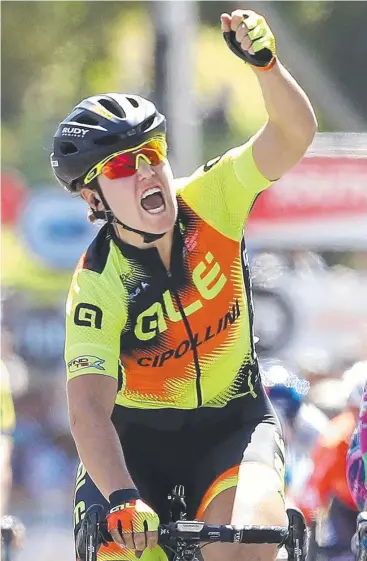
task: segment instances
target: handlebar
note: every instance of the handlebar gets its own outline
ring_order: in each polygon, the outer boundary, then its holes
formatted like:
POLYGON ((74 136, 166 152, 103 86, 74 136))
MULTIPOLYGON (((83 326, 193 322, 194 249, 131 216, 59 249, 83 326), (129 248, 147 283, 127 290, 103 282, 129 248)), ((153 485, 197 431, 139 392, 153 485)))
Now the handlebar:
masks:
MULTIPOLYGON (((164 525, 160 525, 158 531, 158 543, 161 545, 171 545, 183 541, 192 543, 199 542, 245 543, 259 544, 268 543, 279 544, 284 542, 288 536, 288 528, 279 526, 251 526, 213 525, 208 525, 200 521, 194 520, 192 521, 180 521, 164 525)), ((106 541, 113 541, 107 531, 106 522, 101 522, 99 528, 104 538, 107 537, 106 541)))
MULTIPOLYGON (((284 545, 291 561, 304 561, 307 547, 305 542, 306 528, 303 515, 298 509, 287 509, 289 526, 260 526, 246 525, 242 526, 224 525, 208 525, 201 521, 194 520, 190 521, 182 520, 167 524, 160 525, 158 531, 158 543, 163 546, 167 546, 175 552, 175 561, 195 561, 201 543, 212 543, 216 542, 229 543, 276 544, 280 547, 284 545)), ((111 542, 112 538, 107 529, 104 508, 100 505, 92 505, 87 512, 77 535, 76 546, 79 557, 86 561, 97 561, 97 552, 101 543, 111 542)))

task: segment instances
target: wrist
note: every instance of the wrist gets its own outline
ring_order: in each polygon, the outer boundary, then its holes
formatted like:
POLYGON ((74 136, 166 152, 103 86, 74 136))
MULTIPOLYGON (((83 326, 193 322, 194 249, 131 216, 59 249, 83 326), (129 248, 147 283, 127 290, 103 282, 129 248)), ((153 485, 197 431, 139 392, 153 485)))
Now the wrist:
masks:
POLYGON ((258 71, 259 73, 263 73, 271 70, 276 66, 279 61, 277 57, 278 56, 274 56, 267 66, 263 67, 254 66, 254 65, 251 66, 254 71, 258 71))
POLYGON ((110 507, 113 508, 119 505, 140 499, 139 491, 135 488, 131 488, 129 489, 120 489, 116 490, 109 495, 109 499, 110 507))

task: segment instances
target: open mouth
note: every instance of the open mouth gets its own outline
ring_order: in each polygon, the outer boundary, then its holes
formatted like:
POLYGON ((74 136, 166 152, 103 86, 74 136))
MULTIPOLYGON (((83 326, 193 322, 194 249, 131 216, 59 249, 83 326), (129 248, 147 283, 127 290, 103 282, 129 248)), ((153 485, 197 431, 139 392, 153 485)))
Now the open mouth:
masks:
POLYGON ((165 203, 163 195, 162 190, 158 187, 152 187, 146 190, 143 194, 141 200, 141 205, 143 209, 151 214, 157 214, 161 212, 165 209, 165 203))

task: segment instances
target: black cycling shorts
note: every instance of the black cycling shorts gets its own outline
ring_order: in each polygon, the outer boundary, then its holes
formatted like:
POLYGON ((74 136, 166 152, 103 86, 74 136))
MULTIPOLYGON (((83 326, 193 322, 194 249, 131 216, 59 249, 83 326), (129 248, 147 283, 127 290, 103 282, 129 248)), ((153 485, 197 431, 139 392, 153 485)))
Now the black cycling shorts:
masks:
MULTIPOLYGON (((189 411, 170 411, 171 421, 162 423, 167 410, 149 411, 150 417, 149 425, 143 424, 148 420, 144 412, 130 423, 125 419, 129 412, 119 406, 115 408, 112 419, 120 438, 127 466, 143 500, 157 512, 163 524, 169 521, 169 502, 167 497, 175 485, 184 485, 188 519, 199 517, 213 498, 224 489, 236 486, 239 466, 242 462, 250 461, 263 463, 277 469, 282 479, 284 471, 284 449, 280 425, 272 407, 261 385, 256 388, 257 397, 247 396, 233 400, 224 408, 205 408, 189 411)), ((102 504, 108 511, 108 504, 81 465, 77 474, 74 511, 76 531, 88 506, 97 503, 102 504)), ((101 457, 101 462, 109 460, 101 457)))

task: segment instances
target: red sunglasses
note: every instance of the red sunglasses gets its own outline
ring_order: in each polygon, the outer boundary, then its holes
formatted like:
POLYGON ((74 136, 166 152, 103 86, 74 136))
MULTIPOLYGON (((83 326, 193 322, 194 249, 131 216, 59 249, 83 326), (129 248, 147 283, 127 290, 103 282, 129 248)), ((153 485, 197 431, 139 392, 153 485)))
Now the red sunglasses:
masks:
POLYGON ((160 136, 153 138, 148 142, 133 148, 112 154, 94 166, 88 173, 84 179, 84 185, 88 184, 99 175, 101 174, 110 179, 124 178, 135 175, 141 161, 145 161, 148 165, 157 166, 167 157, 167 144, 164 136, 160 136))

